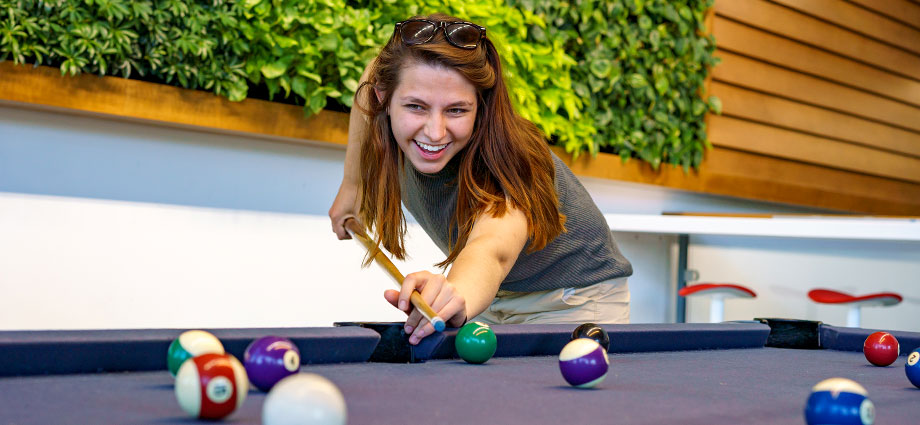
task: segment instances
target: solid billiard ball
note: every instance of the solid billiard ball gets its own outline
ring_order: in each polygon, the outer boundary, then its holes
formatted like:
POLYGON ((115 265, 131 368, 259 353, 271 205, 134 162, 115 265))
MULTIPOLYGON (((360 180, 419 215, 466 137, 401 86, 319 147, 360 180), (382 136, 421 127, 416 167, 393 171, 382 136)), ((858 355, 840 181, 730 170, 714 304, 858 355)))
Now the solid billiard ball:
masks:
POLYGON ((909 380, 912 384, 918 388, 920 388, 920 348, 919 348, 912 351, 908 357, 907 361, 905 365, 905 372, 909 380))
POLYGON ((262 411, 262 425, 290 425, 299 424, 334 425, 346 425, 347 413, 345 400, 340 390, 329 380, 319 375, 308 373, 301 373, 284 378, 273 387, 264 400, 262 411))
POLYGON ((192 417, 203 419, 221 419, 233 413, 244 401, 249 389, 247 376, 243 366, 236 358, 228 354, 216 354, 210 353, 194 357, 183 363, 177 374, 175 382, 175 394, 181 408, 192 417))
POLYGON ((814 387, 805 407, 805 417, 807 425, 857 424, 868 425, 874 423, 875 413, 874 405, 868 398, 867 390, 859 384, 846 378, 831 378, 820 382, 814 387))
POLYGON ((580 388, 591 388, 602 382, 608 371, 609 363, 606 350, 597 342, 591 339, 583 338, 578 338, 565 345, 559 356, 559 367, 564 378, 570 385, 580 388))
POLYGON ((300 354, 298 349, 292 341, 286 338, 275 336, 265 336, 254 341, 245 349, 243 363, 251 383, 261 390, 267 392, 280 380, 297 372, 300 367, 300 354))
POLYGON ((588 338, 596 341, 607 351, 609 351, 609 337, 606 331, 599 325, 592 323, 584 323, 576 328, 573 332, 571 339, 573 340, 579 338, 588 338))
POLYGON ((496 336, 488 324, 478 322, 469 322, 462 327, 458 332, 455 339, 455 347, 459 356, 468 363, 479 364, 486 362, 494 355, 497 349, 497 340, 496 336))
POLYGON ((875 366, 887 366, 893 363, 899 357, 899 344, 896 338, 892 335, 886 332, 874 332, 865 340, 863 349, 866 359, 875 366))
POLYGON ((199 355, 209 353, 222 354, 225 352, 222 343, 213 335, 205 331, 199 330, 190 330, 183 333, 170 344, 167 353, 167 362, 168 368, 172 376, 175 377, 179 369, 186 360, 199 355))

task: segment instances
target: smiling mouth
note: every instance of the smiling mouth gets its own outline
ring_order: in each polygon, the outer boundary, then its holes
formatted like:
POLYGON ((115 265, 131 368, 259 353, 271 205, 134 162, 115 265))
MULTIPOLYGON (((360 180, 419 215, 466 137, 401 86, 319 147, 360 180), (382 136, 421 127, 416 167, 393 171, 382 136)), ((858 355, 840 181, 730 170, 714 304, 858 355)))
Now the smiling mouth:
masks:
POLYGON ((425 151, 434 153, 441 151, 447 147, 451 142, 441 145, 431 145, 423 143, 413 139, 416 145, 425 151))

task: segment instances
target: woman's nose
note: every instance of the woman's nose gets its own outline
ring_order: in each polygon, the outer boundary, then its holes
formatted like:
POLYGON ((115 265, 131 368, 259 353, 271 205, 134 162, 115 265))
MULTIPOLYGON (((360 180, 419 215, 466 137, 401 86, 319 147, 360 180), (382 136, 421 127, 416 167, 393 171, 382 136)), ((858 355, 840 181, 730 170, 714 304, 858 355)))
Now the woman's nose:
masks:
POLYGON ((431 142, 437 142, 444 138, 446 134, 446 125, 444 117, 440 114, 434 113, 430 114, 425 126, 425 134, 431 142))

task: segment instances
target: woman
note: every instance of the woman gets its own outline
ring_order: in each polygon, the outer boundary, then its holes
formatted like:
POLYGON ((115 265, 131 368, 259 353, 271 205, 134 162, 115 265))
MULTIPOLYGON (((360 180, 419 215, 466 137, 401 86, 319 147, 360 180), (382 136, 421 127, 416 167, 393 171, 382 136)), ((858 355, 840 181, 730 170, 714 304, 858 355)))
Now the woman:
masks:
POLYGON ((626 277, 632 274, 631 264, 620 254, 603 216, 571 171, 550 150, 537 126, 515 114, 502 74, 499 56, 483 27, 441 14, 398 22, 393 36, 365 72, 351 116, 343 182, 329 213, 335 234, 341 239, 349 238, 343 226, 347 218, 357 218, 376 234, 377 241, 396 258, 404 258, 405 222, 401 202, 447 257, 438 267, 451 267, 448 275, 421 271, 407 275, 400 291, 388 290, 383 296, 408 316, 405 327, 412 345, 433 332, 432 326, 407 301, 415 289, 450 326, 459 326, 472 318, 489 323, 627 323, 629 311, 626 277))

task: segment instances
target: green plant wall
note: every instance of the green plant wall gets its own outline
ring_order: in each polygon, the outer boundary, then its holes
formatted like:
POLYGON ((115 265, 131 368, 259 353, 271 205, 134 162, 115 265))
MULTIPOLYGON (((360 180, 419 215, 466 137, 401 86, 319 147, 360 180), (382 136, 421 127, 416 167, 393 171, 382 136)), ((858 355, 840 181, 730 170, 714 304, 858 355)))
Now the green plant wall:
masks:
POLYGON ((234 1, 128 0, 0 0, 0 60, 60 67, 62 74, 90 73, 134 78, 210 91, 235 101, 255 97, 304 105, 306 113, 316 113, 324 108, 349 109, 363 68, 392 33, 394 23, 416 14, 443 12, 484 25, 502 55, 505 75, 520 113, 537 124, 551 140, 573 154, 611 152, 625 158, 638 157, 656 167, 663 163, 697 168, 708 145, 702 117, 708 110, 719 111, 718 99, 700 99, 700 92, 709 67, 715 64, 713 40, 704 34, 702 18, 713 0, 622 0, 557 2, 548 0, 471 0, 449 4, 431 0, 346 1, 342 0, 238 0, 234 1))

